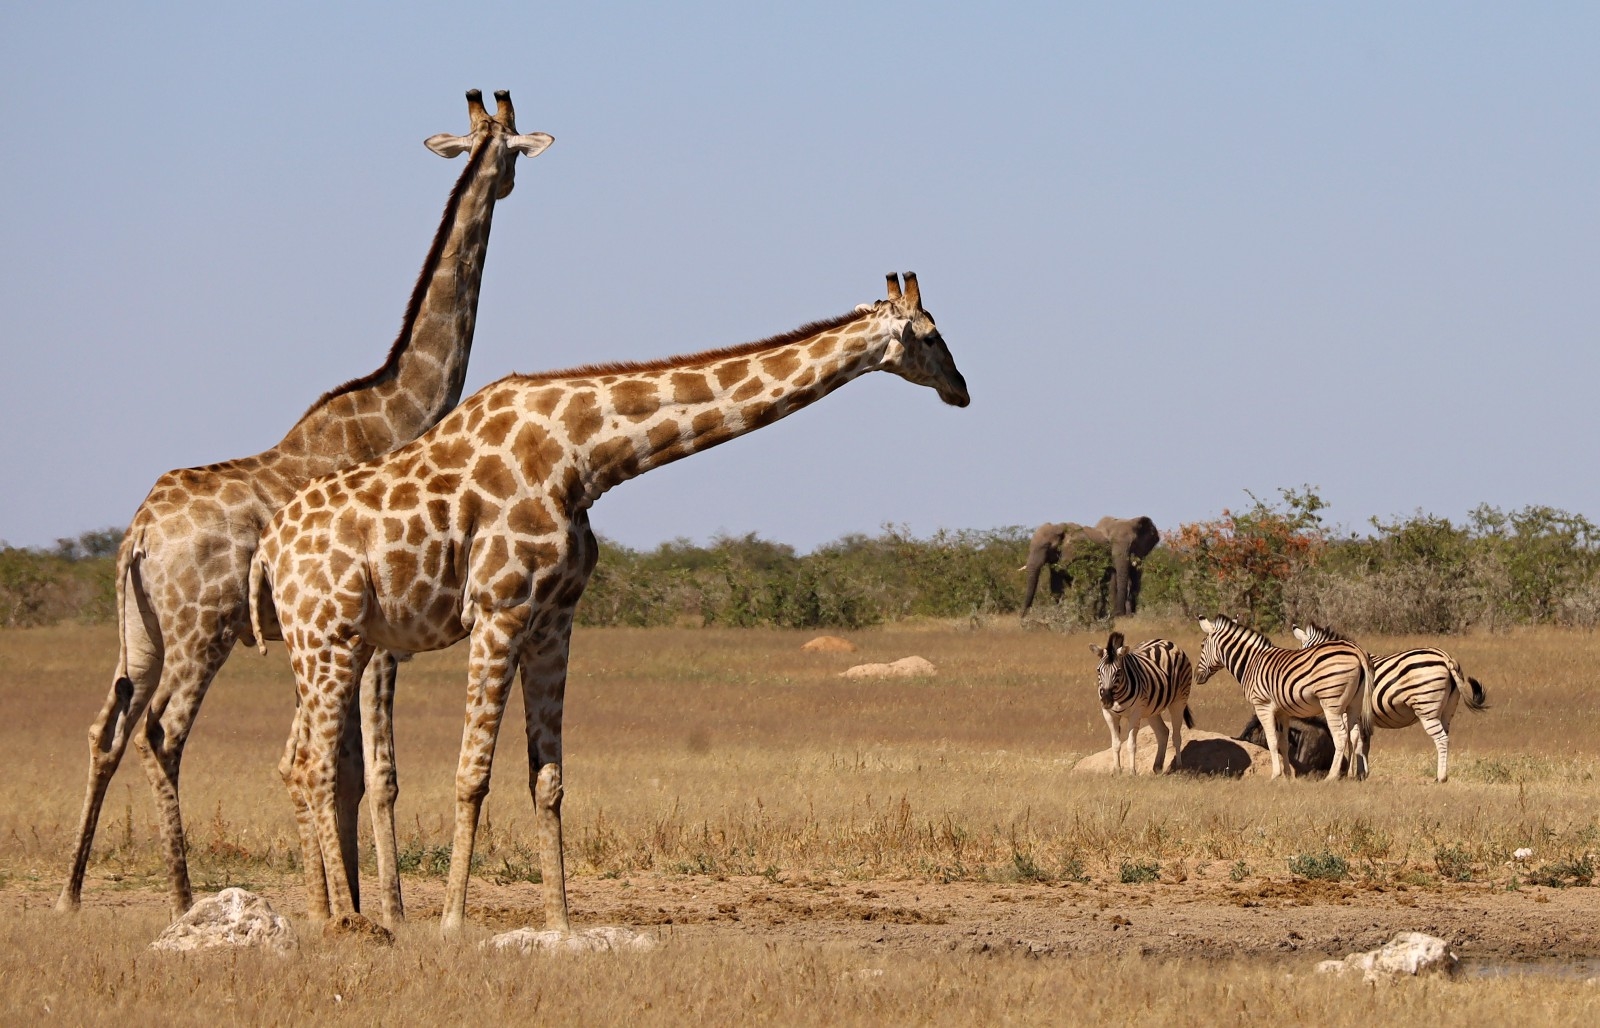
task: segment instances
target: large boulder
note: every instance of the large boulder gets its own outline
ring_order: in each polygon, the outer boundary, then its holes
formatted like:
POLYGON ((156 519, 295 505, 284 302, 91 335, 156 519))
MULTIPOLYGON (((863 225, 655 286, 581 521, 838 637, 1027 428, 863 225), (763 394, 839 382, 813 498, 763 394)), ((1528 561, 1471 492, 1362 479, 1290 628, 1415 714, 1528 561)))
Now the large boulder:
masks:
POLYGON ((240 888, 228 888, 216 895, 197 901, 186 914, 163 931, 149 948, 159 951, 179 952, 221 948, 264 948, 283 953, 294 949, 298 943, 289 921, 277 913, 264 898, 240 888))
MULTIPOLYGON (((1183 763, 1182 772, 1237 777, 1271 774, 1270 753, 1263 748, 1217 733, 1195 728, 1185 728, 1183 734, 1183 763)), ((1138 774, 1153 774, 1157 747, 1155 732, 1146 722, 1139 729, 1137 740, 1138 774)), ((1073 772, 1107 774, 1116 772, 1115 755, 1108 748, 1086 756, 1075 765, 1073 772)), ((1169 736, 1167 759, 1169 766, 1172 760, 1172 742, 1169 736)), ((1127 754, 1123 752, 1123 773, 1127 773, 1127 754)))
POLYGON ((840 673, 840 677, 851 679, 865 678, 908 677, 928 676, 936 674, 936 668, 931 662, 920 656, 909 656, 890 663, 873 663, 854 666, 840 673))
POLYGON ((1315 966, 1318 973, 1349 974, 1360 972, 1366 982, 1432 973, 1455 974, 1459 968, 1459 961, 1443 939, 1416 932, 1400 932, 1378 949, 1351 954, 1342 960, 1325 960, 1315 966))
POLYGON ((594 927, 567 932, 526 928, 502 933, 493 937, 484 944, 487 948, 531 954, 537 952, 563 952, 572 953, 597 952, 650 951, 660 945, 654 936, 620 927, 594 927))
POLYGON ((840 637, 828 635, 822 635, 814 638, 802 645, 801 650, 807 652, 838 653, 855 652, 857 648, 854 644, 840 637))

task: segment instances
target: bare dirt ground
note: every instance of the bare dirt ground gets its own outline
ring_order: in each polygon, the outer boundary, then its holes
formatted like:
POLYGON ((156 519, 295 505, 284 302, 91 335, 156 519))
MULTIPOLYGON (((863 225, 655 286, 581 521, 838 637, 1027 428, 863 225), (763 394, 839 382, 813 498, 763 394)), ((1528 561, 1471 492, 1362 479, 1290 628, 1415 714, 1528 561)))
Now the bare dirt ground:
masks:
MULTIPOLYGON (((1221 866, 1179 882, 1142 885, 945 883, 719 876, 637 873, 613 878, 582 876, 568 881, 575 926, 619 925, 653 933, 664 941, 754 938, 774 943, 841 944, 862 949, 925 953, 1017 954, 1032 957, 1115 955, 1213 960, 1304 955, 1307 962, 1377 947, 1400 931, 1419 931, 1448 939, 1469 970, 1478 963, 1503 970, 1527 963, 1571 962, 1573 974, 1600 974, 1600 889, 1465 884, 1424 889, 1271 878, 1232 883, 1221 866)), ((475 879, 468 921, 483 935, 542 923, 539 886, 524 883, 501 885, 475 879)), ((111 908, 165 925, 165 900, 159 891, 100 882, 85 895, 85 906, 111 908)), ((444 887, 438 879, 406 879, 409 921, 432 929, 439 916, 444 887)), ((288 876, 258 889, 304 930, 304 908, 298 878, 288 876)), ((0 911, 38 910, 54 902, 52 889, 0 891, 0 911)))

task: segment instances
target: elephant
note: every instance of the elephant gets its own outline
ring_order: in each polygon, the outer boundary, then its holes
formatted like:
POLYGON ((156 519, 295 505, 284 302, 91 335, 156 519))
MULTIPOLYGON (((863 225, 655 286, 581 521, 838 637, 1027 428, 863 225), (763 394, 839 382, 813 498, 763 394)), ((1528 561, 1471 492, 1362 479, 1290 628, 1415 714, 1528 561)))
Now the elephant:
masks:
POLYGON ((1160 535, 1153 521, 1147 517, 1120 519, 1107 516, 1091 527, 1070 523, 1046 523, 1037 528, 1032 537, 1026 564, 1021 568, 1028 576, 1021 614, 1025 617, 1033 603, 1041 571, 1048 565, 1050 569, 1049 589, 1058 603, 1071 579, 1066 568, 1086 546, 1099 545, 1109 548, 1112 561, 1100 584, 1100 601, 1096 612, 1099 617, 1106 614, 1106 586, 1111 585, 1111 616, 1136 613, 1142 575, 1139 564, 1159 543, 1160 535))

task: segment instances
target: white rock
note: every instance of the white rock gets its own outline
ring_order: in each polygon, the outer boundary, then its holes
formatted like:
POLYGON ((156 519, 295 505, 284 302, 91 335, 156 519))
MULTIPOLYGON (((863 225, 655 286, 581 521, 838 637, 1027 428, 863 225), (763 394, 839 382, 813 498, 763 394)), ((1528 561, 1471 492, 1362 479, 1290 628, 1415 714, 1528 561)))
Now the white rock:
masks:
POLYGON ((839 676, 851 679, 885 677, 913 677, 937 674, 936 667, 929 661, 919 656, 909 656, 890 663, 877 663, 858 665, 841 672, 839 676))
POLYGON ((298 941, 288 920, 276 913, 264 898, 240 888, 228 888, 213 897, 200 900, 181 918, 163 931, 149 948, 157 951, 178 952, 227 947, 262 947, 282 953, 295 949, 298 941))
POLYGON ((1513 854, 1514 860, 1521 862, 1529 859, 1534 855, 1534 851, 1530 848, 1524 847, 1516 850, 1513 854))
POLYGON ((595 927, 568 932, 524 928, 496 935, 484 944, 489 947, 501 950, 516 950, 524 954, 539 952, 598 952, 649 951, 659 947, 659 942, 654 936, 620 927, 595 927))
POLYGON ((1400 932, 1379 949, 1350 955, 1342 960, 1324 960, 1316 966, 1316 972, 1341 974, 1360 971, 1366 981, 1390 979, 1405 975, 1413 976, 1435 972, 1453 974, 1459 969, 1459 960, 1448 949, 1444 940, 1418 932, 1400 932))

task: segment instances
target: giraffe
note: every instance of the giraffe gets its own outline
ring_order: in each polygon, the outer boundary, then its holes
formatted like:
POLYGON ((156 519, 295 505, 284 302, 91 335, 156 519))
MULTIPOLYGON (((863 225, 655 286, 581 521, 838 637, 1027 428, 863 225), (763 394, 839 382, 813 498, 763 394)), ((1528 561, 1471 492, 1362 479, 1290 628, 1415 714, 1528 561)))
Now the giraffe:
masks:
MULTIPOLYGON (((343 882, 323 872, 338 848, 336 809, 337 747, 364 669, 377 646, 398 654, 436 650, 470 638, 467 712, 458 766, 452 857, 441 928, 449 936, 461 930, 477 821, 488 787, 494 747, 513 679, 520 673, 547 927, 569 931, 561 842, 563 700, 574 610, 598 558, 587 510, 605 491, 639 474, 773 423, 869 371, 882 370, 935 389, 945 403, 965 407, 967 387, 921 298, 915 274, 906 273, 904 287, 890 274, 888 298, 760 342, 650 362, 599 364, 564 372, 504 378, 473 395, 429 433, 386 456, 312 483, 278 513, 265 532, 251 569, 251 620, 261 647, 274 626, 291 654, 299 701, 281 771, 295 804, 310 898, 331 902, 313 916, 342 917, 354 909, 343 882)), ((362 695, 359 705, 363 721, 384 716, 362 695)), ((387 727, 370 723, 362 734, 381 735, 387 727)))
MULTIPOLYGON (((120 649, 111 689, 89 732, 89 777, 69 876, 56 907, 76 911, 104 794, 132 737, 153 789, 162 833, 173 917, 182 916, 192 902, 178 792, 182 752, 202 700, 237 639, 250 639, 246 594, 250 559, 269 518, 308 481, 409 442, 438 422, 460 400, 473 335, 480 284, 495 202, 512 192, 516 155, 536 156, 554 140, 546 133, 518 134, 509 92, 496 92, 497 112, 490 116, 477 89, 468 92, 469 135, 437 134, 424 141, 429 150, 448 158, 470 153, 466 167, 453 188, 388 357, 377 371, 339 386, 321 396, 277 445, 251 457, 169 472, 159 478, 135 514, 118 552, 116 588, 120 649)), ((390 740, 370 740, 364 754, 359 740, 344 740, 345 761, 365 763, 367 783, 356 768, 347 775, 341 801, 347 878, 355 883, 355 816, 363 784, 375 794, 397 790, 390 740)), ((386 919, 400 916, 392 819, 386 829, 376 821, 381 877, 393 878, 383 896, 386 919)), ((372 662, 362 690, 392 696, 395 660, 384 653, 372 662)))

